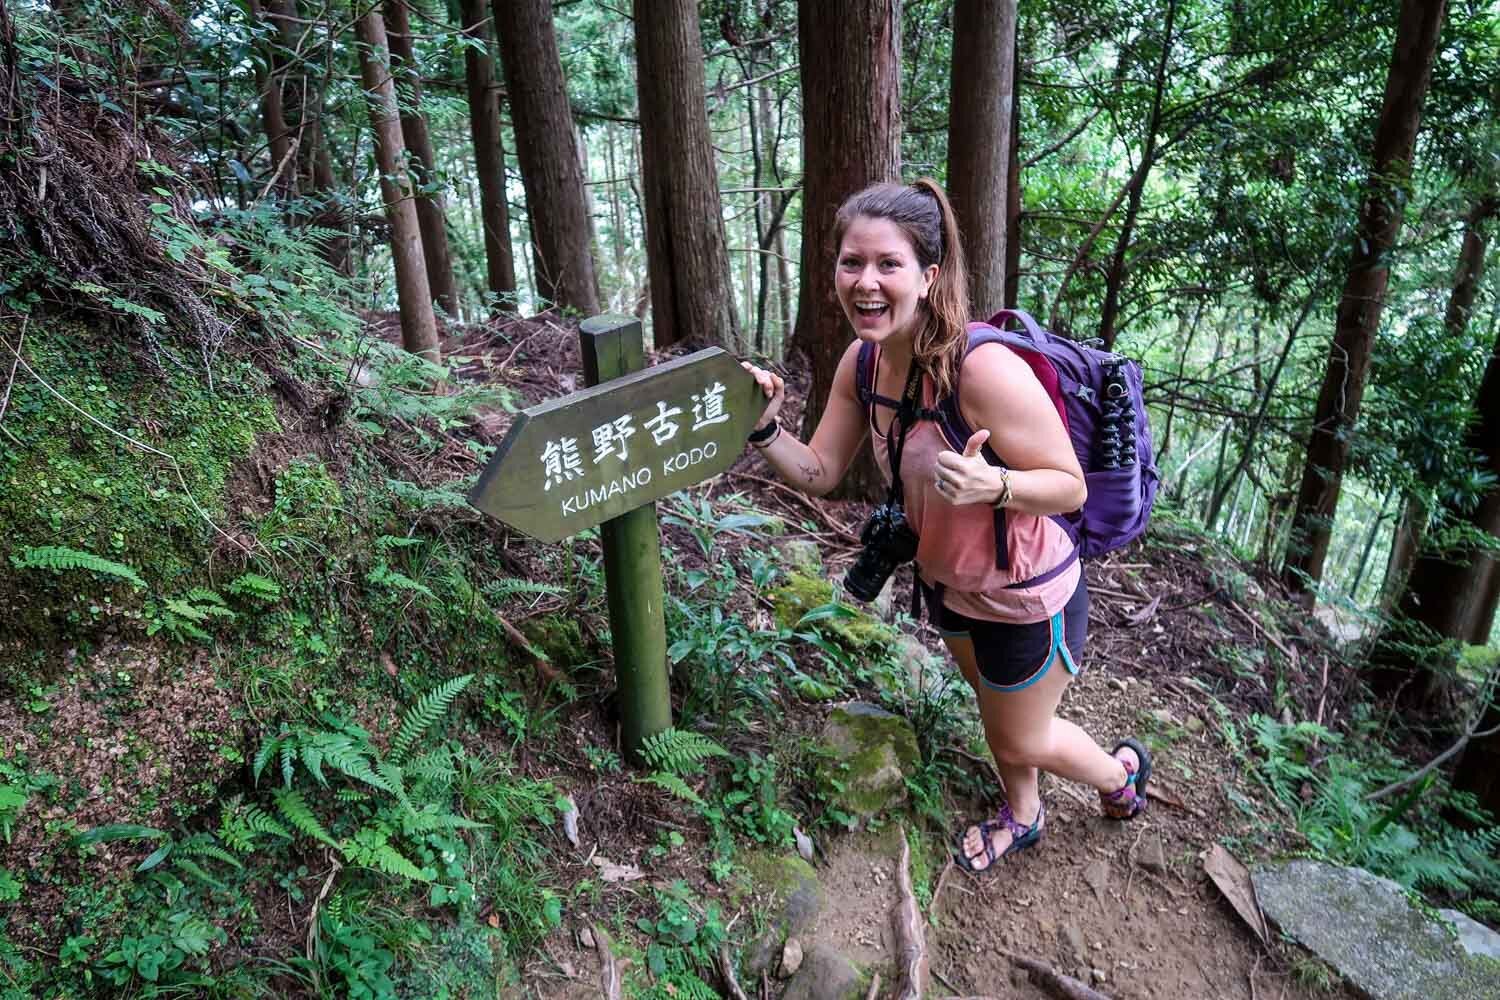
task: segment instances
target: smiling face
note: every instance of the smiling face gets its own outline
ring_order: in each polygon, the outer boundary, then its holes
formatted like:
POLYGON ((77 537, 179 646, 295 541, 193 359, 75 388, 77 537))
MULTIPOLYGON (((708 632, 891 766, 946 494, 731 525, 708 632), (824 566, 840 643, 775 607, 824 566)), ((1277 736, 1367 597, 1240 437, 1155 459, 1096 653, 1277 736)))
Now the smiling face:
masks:
POLYGON ((912 244, 900 227, 888 219, 859 216, 850 223, 840 244, 835 277, 839 300, 857 336, 864 341, 878 343, 909 338, 917 331, 918 311, 938 272, 936 263, 922 269, 912 244))

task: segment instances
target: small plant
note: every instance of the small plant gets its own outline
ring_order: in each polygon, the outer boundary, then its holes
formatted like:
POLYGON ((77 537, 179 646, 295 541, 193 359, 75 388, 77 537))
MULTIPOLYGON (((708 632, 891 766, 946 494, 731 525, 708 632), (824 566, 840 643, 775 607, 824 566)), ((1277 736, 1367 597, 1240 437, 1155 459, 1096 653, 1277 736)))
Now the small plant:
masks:
POLYGON ((146 632, 148 636, 163 632, 178 641, 194 640, 204 643, 212 643, 213 637, 205 628, 215 621, 230 622, 237 616, 227 606, 225 599, 216 592, 202 587, 194 587, 179 597, 165 600, 158 605, 148 606, 148 621, 146 632))
POLYGON ((727 750, 712 740, 695 732, 670 728, 643 741, 642 755, 651 772, 636 781, 657 786, 684 800, 703 808, 708 804, 687 783, 683 776, 701 773, 704 761, 711 758, 728 756, 727 750))
POLYGON ((11 556, 11 562, 17 569, 40 569, 56 572, 82 570, 126 582, 138 589, 145 589, 146 583, 132 567, 83 551, 61 546, 23 546, 17 553, 11 556))

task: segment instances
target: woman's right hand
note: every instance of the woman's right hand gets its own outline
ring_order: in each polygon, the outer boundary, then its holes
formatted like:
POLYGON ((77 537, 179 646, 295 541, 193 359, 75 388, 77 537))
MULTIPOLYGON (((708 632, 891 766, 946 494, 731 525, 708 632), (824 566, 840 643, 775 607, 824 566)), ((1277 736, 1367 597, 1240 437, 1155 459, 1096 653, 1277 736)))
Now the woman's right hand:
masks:
POLYGON ((768 402, 761 416, 754 425, 757 430, 768 426, 777 416, 785 399, 785 380, 775 373, 742 361, 742 367, 753 376, 767 398, 768 402))

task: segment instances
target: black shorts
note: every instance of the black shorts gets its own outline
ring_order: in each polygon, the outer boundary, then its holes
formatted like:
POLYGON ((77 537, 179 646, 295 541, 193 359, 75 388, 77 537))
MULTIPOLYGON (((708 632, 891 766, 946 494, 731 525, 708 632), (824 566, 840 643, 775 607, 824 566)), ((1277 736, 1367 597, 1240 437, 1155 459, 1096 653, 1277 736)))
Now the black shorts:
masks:
POLYGON ((970 618, 942 605, 932 590, 923 586, 933 624, 944 637, 968 637, 972 642, 981 679, 989 689, 1007 692, 1021 690, 1041 679, 1059 658, 1070 674, 1076 675, 1081 667, 1087 632, 1088 592, 1081 574, 1076 590, 1061 611, 1042 622, 1014 624, 970 618))

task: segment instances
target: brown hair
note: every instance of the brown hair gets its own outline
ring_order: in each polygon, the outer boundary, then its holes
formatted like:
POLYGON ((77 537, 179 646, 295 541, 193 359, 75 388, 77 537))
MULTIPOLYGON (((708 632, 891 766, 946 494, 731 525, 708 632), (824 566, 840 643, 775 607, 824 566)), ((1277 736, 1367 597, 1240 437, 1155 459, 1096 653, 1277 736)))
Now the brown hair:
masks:
POLYGON ((938 398, 952 393, 966 345, 969 304, 967 269, 957 225, 947 196, 935 180, 924 176, 908 186, 891 183, 874 184, 849 197, 837 211, 834 230, 835 243, 841 243, 849 226, 858 218, 885 219, 896 225, 907 237, 923 270, 936 263, 939 270, 929 291, 921 325, 913 337, 913 355, 932 378, 938 398))

